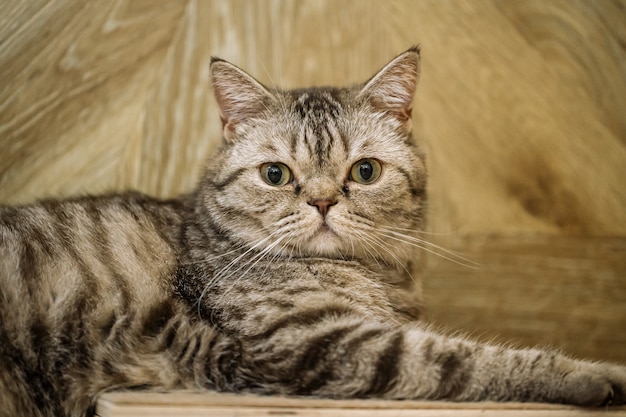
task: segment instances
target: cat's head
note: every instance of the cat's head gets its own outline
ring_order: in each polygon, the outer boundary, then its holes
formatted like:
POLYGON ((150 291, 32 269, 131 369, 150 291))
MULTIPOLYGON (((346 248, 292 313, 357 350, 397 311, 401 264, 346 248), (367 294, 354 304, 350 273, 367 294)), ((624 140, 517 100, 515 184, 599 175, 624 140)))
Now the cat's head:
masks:
POLYGON ((212 83, 222 119, 224 142, 216 157, 211 160, 200 186, 203 204, 219 229, 242 244, 274 255, 341 258, 371 258, 388 263, 405 262, 412 246, 411 230, 421 230, 424 214, 426 174, 423 156, 411 137, 411 105, 419 73, 419 49, 412 48, 395 58, 364 84, 347 88, 311 88, 285 91, 267 88, 237 67, 223 60, 213 59, 211 66, 212 83))

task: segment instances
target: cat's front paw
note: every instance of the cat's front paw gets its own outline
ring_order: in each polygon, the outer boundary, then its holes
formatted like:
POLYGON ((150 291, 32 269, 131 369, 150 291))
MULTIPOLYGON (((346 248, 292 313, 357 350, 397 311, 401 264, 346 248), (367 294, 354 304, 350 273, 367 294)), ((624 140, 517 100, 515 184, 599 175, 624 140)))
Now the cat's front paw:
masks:
POLYGON ((562 386, 564 395, 563 402, 582 406, 595 407, 626 404, 626 367, 604 364, 595 364, 583 362, 578 362, 573 370, 564 377, 562 386))

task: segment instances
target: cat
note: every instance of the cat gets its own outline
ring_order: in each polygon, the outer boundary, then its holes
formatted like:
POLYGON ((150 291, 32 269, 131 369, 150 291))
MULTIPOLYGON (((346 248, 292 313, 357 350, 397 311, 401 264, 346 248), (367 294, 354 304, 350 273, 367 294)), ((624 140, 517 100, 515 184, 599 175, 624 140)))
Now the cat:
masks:
POLYGON ((209 71, 223 126, 223 144, 207 164, 195 190, 176 199, 160 200, 136 193, 46 201, 0 210, 0 416, 92 416, 98 393, 121 389, 200 389, 280 395, 306 395, 330 398, 422 399, 460 401, 534 401, 596 406, 623 404, 626 398, 626 367, 575 360, 549 350, 507 348, 439 334, 419 321, 420 301, 409 271, 415 245, 420 246, 426 207, 426 171, 424 155, 411 135, 411 108, 419 74, 419 48, 413 47, 392 60, 365 83, 346 88, 269 89, 234 65, 214 57, 209 71))

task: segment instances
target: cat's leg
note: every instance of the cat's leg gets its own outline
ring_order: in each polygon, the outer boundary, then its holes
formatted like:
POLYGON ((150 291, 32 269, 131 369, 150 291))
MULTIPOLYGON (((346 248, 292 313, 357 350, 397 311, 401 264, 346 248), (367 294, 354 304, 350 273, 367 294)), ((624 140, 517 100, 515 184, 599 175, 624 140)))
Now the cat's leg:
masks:
MULTIPOLYGON (((434 376, 435 383, 427 398, 477 401, 486 400, 564 403, 586 406, 599 406, 611 404, 623 404, 626 400, 626 368, 612 365, 573 360, 553 351, 534 349, 514 349, 498 346, 477 344, 460 338, 450 338, 411 328, 405 332, 403 355, 400 361, 400 368, 404 371, 399 374, 399 387, 403 386, 416 375, 429 374, 434 376)), ((402 397, 410 393, 400 388, 396 392, 402 397)))
POLYGON ((372 323, 363 323, 359 318, 330 314, 317 319, 309 317, 299 325, 300 319, 294 316, 282 329, 272 328, 269 333, 259 333, 260 338, 247 338, 244 344, 244 373, 267 393, 314 395, 348 398, 353 397, 374 397, 396 399, 428 399, 462 401, 507 401, 546 402, 593 406, 624 404, 626 397, 626 368, 611 365, 572 360, 558 353, 534 349, 512 349, 496 346, 479 344, 460 338, 451 338, 414 326, 389 326, 372 323))

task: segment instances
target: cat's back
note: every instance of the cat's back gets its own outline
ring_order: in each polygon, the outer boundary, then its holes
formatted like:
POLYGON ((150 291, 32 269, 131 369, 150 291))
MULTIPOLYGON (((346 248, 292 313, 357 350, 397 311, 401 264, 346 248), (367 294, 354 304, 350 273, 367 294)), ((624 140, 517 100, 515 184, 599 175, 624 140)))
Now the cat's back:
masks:
POLYGON ((133 193, 100 197, 87 197, 62 201, 50 200, 17 207, 0 206, 0 321, 3 337, 20 338, 35 326, 51 329, 73 319, 103 321, 102 325, 113 317, 124 315, 141 305, 149 306, 171 296, 170 285, 177 263, 177 236, 180 223, 180 207, 176 201, 164 202, 133 193))
POLYGON ((14 282, 6 290, 32 284, 32 288, 27 292, 30 296, 47 293, 51 296, 65 289, 76 288, 80 281, 84 285, 101 286, 112 285, 132 287, 144 280, 163 275, 162 271, 174 268, 177 248, 177 235, 180 223, 180 204, 173 201, 164 202, 135 193, 100 197, 86 197, 61 201, 49 200, 29 205, 14 207, 0 207, 0 280, 14 282))

